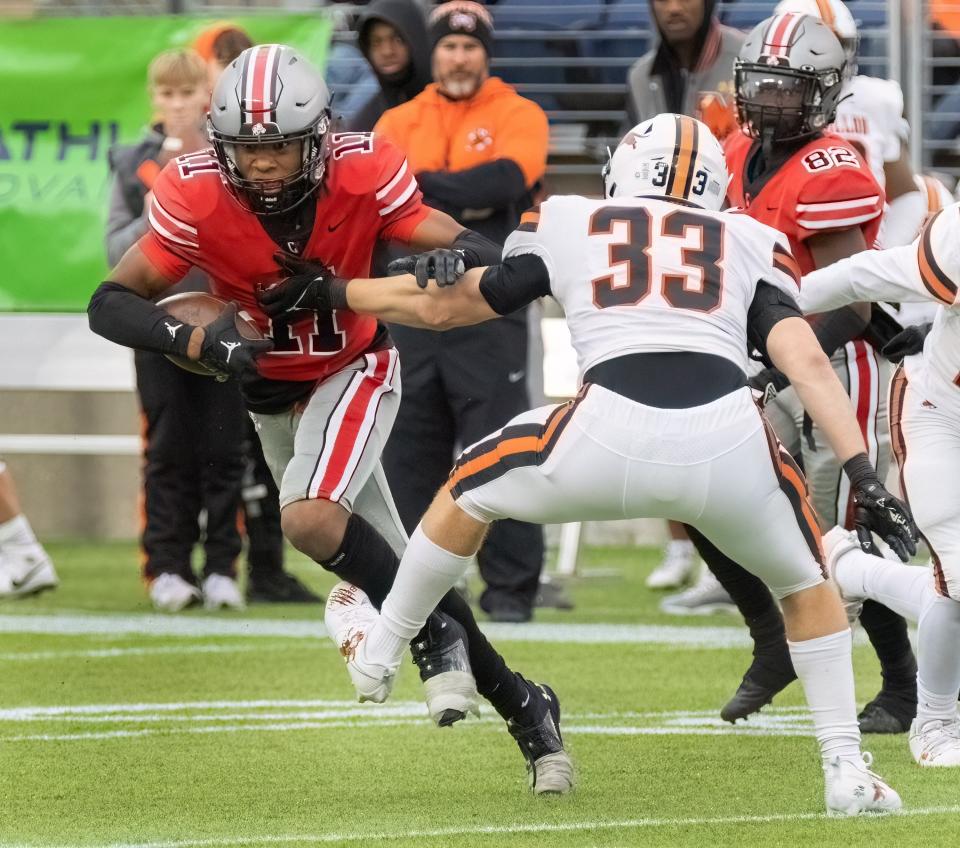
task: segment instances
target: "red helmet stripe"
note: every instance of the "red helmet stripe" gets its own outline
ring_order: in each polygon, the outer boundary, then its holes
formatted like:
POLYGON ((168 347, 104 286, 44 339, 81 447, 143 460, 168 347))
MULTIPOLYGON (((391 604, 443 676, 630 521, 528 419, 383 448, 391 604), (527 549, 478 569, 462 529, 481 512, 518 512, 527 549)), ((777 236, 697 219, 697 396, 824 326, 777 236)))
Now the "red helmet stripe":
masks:
POLYGON ((774 17, 764 36, 764 48, 763 53, 775 56, 788 57, 793 38, 801 21, 804 16, 796 13, 786 13, 774 17))
POLYGON ((243 95, 244 123, 263 122, 276 122, 276 106, 275 97, 277 73, 281 48, 277 45, 264 45, 257 48, 248 61, 248 65, 244 72, 244 90, 243 95))

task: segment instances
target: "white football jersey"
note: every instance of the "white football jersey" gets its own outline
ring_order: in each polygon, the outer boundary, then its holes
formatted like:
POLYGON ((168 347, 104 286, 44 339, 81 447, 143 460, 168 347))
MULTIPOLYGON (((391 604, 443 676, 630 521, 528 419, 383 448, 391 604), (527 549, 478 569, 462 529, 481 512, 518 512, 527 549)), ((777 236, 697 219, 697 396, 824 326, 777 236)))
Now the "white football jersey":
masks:
POLYGON ((894 161, 900 158, 902 147, 909 137, 909 127, 903 116, 903 95, 898 82, 878 78, 858 75, 851 78, 844 83, 835 121, 828 129, 844 137, 861 151, 877 181, 885 187, 884 163, 894 161))
POLYGON ((911 244, 886 250, 869 250, 804 276, 799 303, 805 313, 827 311, 857 301, 927 302, 941 305, 925 343, 923 354, 905 359, 907 374, 926 395, 931 403, 948 408, 960 416, 960 304, 958 300, 960 279, 960 203, 947 207, 928 222, 917 239, 911 244))
POLYGON ((782 234, 741 213, 707 211, 657 199, 590 199, 578 196, 553 196, 540 205, 538 213, 526 213, 519 228, 506 239, 504 258, 529 252, 541 256, 549 272, 552 295, 563 305, 581 377, 594 364, 630 353, 689 351, 723 356, 747 371, 747 313, 761 278, 796 298, 800 271, 782 234))

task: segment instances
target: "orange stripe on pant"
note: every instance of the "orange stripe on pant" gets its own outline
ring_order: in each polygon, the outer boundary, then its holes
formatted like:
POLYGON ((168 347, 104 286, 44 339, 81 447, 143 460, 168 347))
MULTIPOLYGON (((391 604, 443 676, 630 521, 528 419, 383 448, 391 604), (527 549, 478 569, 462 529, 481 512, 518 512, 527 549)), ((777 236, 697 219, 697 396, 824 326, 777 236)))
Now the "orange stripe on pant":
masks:
POLYGON ((555 415, 542 435, 514 438, 498 441, 494 447, 455 470, 448 479, 447 488, 451 490, 468 478, 491 467, 510 455, 529 452, 541 452, 548 443, 557 429, 572 413, 576 402, 570 402, 555 415))
MULTIPOLYGON (((905 478, 905 465, 907 457, 906 441, 903 433, 902 420, 904 403, 908 382, 904 368, 901 364, 895 372, 891 382, 889 412, 889 426, 893 451, 899 468, 899 478, 902 497, 909 504, 909 494, 907 490, 905 478)), ((946 580, 939 557, 927 538, 921 532, 920 536, 931 553, 936 590, 942 597, 950 597, 946 580)))

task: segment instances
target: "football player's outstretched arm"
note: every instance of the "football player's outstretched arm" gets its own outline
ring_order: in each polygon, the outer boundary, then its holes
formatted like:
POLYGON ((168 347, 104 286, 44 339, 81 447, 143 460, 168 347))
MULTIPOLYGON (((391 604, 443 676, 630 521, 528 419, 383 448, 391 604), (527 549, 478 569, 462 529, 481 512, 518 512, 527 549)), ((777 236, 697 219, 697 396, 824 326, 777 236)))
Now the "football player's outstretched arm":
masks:
POLYGON ((412 274, 370 279, 351 279, 346 286, 347 308, 356 313, 373 315, 388 322, 426 329, 442 330, 474 324, 500 317, 489 305, 480 291, 480 281, 487 268, 475 268, 466 272, 454 286, 421 288, 412 274))
POLYGON ((417 327, 441 330, 478 323, 509 314, 550 293, 549 273, 541 257, 530 252, 506 258, 501 264, 471 269, 453 286, 420 286, 412 273, 380 279, 355 279, 347 282, 345 294, 347 306, 352 311, 374 315, 388 321, 417 327))
POLYGON ((865 443, 848 397, 837 378, 827 357, 806 321, 798 317, 788 317, 775 323, 766 338, 767 353, 776 366, 789 378, 807 412, 824 433, 831 447, 850 479, 856 505, 855 522, 861 545, 866 551, 872 548, 870 532, 876 532, 906 562, 916 551, 917 532, 908 508, 885 489, 865 452, 865 443))

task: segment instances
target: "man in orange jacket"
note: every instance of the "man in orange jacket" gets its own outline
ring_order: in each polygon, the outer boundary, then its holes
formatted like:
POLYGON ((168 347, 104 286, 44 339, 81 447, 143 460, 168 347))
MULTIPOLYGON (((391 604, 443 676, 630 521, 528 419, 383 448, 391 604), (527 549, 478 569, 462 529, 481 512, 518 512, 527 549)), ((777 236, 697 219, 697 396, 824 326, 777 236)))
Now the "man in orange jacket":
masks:
MULTIPOLYGON (((548 145, 548 120, 541 108, 489 73, 489 59, 494 24, 487 9, 478 3, 457 1, 436 6, 428 19, 434 81, 417 97, 384 113, 374 129, 402 148, 428 204, 500 244, 516 228, 545 172, 548 145)), ((508 319, 442 333, 391 325, 403 368, 403 396, 400 411, 384 455, 384 464, 403 524, 411 533, 447 475, 456 447, 467 446, 529 407, 526 382, 528 340, 526 311, 522 309, 508 319)), ((512 520, 495 524, 477 558, 487 587, 479 603, 496 621, 529 621, 543 563, 542 528, 512 520)))

